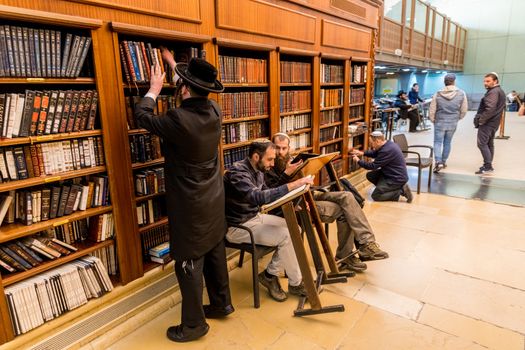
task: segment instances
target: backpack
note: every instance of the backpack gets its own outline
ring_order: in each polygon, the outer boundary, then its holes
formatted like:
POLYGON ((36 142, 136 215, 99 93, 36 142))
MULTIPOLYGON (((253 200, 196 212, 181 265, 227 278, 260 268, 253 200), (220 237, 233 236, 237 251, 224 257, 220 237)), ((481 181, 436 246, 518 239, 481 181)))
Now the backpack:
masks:
POLYGON ((346 179, 344 178, 339 179, 341 185, 345 191, 351 192, 362 209, 364 206, 365 198, 363 198, 356 188, 346 179))

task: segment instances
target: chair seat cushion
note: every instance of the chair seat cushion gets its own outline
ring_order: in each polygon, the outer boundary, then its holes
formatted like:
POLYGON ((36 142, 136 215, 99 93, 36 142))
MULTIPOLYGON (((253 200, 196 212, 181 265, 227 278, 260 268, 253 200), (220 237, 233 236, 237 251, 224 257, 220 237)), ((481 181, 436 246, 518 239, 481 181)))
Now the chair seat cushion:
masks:
MULTIPOLYGON (((419 166, 418 159, 419 158, 406 158, 406 162, 407 166, 419 166)), ((432 158, 421 158, 421 166, 425 168, 430 166, 432 163, 433 162, 432 158)))

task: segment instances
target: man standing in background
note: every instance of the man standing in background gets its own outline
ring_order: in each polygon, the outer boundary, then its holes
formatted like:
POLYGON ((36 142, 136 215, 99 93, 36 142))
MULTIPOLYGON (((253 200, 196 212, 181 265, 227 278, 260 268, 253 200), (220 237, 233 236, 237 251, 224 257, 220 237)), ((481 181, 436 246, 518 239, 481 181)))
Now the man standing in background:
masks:
POLYGON ((436 173, 446 167, 446 162, 451 150, 451 144, 453 136, 456 130, 458 121, 464 117, 468 110, 468 102, 465 92, 459 89, 455 86, 456 74, 450 73, 445 75, 444 80, 445 87, 434 95, 430 104, 429 113, 429 118, 434 124, 434 147, 435 165, 434 172, 436 173))
POLYGON ((423 101, 419 95, 419 87, 418 83, 414 83, 412 86, 411 90, 408 95, 409 100, 410 104, 414 105, 420 102, 424 102, 423 101))
POLYGON ((499 84, 499 79, 497 73, 491 72, 484 76, 484 87, 488 90, 481 101, 476 115, 474 118, 474 126, 478 128, 477 139, 477 145, 481 152, 483 159, 483 165, 475 174, 479 175, 492 174, 494 171, 492 164, 494 156, 494 140, 495 134, 499 126, 503 111, 506 105, 506 96, 499 84))

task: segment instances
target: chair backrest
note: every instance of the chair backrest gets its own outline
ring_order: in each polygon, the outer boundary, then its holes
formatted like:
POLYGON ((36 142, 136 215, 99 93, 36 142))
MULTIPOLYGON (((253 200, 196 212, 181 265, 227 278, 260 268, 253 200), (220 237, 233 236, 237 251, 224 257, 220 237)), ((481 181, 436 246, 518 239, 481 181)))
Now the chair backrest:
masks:
MULTIPOLYGON (((396 143, 400 148, 402 152, 404 152, 408 151, 408 143, 405 135, 403 134, 397 134, 399 135, 394 135, 393 138, 394 143, 396 143)), ((405 156, 406 158, 406 154, 405 152, 405 156)))

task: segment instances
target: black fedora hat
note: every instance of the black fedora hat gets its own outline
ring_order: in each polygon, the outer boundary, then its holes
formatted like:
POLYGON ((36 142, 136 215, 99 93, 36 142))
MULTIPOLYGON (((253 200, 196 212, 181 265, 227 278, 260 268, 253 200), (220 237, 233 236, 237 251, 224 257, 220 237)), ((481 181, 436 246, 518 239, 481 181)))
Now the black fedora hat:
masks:
POLYGON ((222 92, 224 88, 220 81, 217 80, 217 69, 212 65, 203 59, 201 58, 192 58, 189 63, 177 63, 175 69, 177 74, 187 83, 197 88, 210 92, 222 92))

